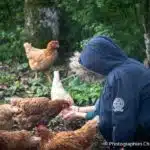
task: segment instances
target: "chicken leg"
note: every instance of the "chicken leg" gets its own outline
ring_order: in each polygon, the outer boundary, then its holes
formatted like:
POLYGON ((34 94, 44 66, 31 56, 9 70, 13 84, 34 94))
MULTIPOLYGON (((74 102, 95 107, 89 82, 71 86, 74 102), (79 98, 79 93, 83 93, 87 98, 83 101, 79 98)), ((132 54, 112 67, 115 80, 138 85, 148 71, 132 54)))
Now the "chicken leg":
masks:
POLYGON ((52 82, 49 72, 50 71, 46 71, 44 72, 47 78, 50 83, 52 82))
POLYGON ((36 79, 37 81, 38 76, 38 72, 36 70, 34 79, 36 79))

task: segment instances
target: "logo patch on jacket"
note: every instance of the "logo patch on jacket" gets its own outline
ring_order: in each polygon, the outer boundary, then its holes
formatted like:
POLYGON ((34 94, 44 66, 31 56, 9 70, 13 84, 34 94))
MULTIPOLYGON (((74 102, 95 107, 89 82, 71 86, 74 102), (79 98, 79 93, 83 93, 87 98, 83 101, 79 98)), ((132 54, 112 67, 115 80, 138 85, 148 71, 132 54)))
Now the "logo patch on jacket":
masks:
POLYGON ((115 98, 113 104, 113 111, 116 112, 123 112, 124 111, 123 106, 124 108, 124 100, 121 98, 115 98))

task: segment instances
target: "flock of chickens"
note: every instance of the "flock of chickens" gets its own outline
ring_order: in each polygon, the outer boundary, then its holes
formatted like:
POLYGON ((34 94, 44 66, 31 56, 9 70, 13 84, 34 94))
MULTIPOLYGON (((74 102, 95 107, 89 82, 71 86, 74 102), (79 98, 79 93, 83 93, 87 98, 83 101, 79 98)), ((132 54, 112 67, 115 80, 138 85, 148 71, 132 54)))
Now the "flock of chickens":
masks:
MULTIPOLYGON (((11 99, 9 104, 4 104, 0 105, 0 150, 83 150, 90 149, 90 146, 96 132, 97 120, 94 119, 85 123, 81 128, 74 131, 53 132, 48 129, 47 126, 49 120, 57 116, 63 109, 67 109, 73 104, 73 100, 69 94, 64 89, 59 76, 59 71, 54 71, 54 75, 52 83, 51 94, 51 99, 45 97, 23 98, 15 97, 11 99)), ((52 41, 48 43, 48 44, 46 49, 39 49, 35 48, 29 43, 24 43, 24 46, 29 63, 31 69, 37 71, 43 71, 47 76, 49 81, 52 81, 47 70, 57 57, 57 49, 59 46, 59 41, 52 41)))

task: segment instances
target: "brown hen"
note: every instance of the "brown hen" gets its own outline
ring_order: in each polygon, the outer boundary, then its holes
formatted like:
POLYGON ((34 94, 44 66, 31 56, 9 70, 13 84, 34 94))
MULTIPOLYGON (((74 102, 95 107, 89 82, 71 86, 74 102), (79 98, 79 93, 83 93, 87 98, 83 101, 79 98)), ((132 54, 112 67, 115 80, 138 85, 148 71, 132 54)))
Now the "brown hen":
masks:
POLYGON ((39 145, 41 138, 36 136, 31 136, 33 135, 29 132, 24 130, 18 131, 10 131, 0 130, 0 150, 40 150, 39 147, 39 145))
POLYGON ((41 98, 18 98, 17 97, 16 102, 14 98, 12 102, 11 100, 11 104, 18 107, 21 111, 15 118, 16 123, 17 123, 16 127, 20 129, 26 129, 28 130, 33 128, 36 124, 42 120, 44 120, 48 122, 48 120, 58 115, 62 110, 62 109, 67 108, 69 107, 69 103, 65 100, 60 100, 50 101, 49 99, 41 98))
MULTIPOLYGON (((47 48, 45 49, 39 49, 34 47, 29 43, 24 43, 24 46, 27 58, 28 58, 30 68, 35 71, 40 71, 44 72, 46 75, 49 81, 51 81, 51 80, 48 70, 49 68, 53 63, 57 57, 58 54, 57 49, 58 47, 59 49, 59 42, 57 41, 51 41, 47 44, 47 48)), ((37 77, 37 72, 36 73, 36 79, 37 77)))
POLYGON ((73 131, 69 131, 57 132, 59 133, 49 131, 45 126, 41 125, 40 125, 36 128, 37 134, 37 135, 41 137, 41 141, 40 146, 41 150, 86 150, 90 147, 95 135, 96 135, 96 131, 97 121, 95 120, 90 120, 92 121, 88 121, 84 126, 77 130, 73 131))
POLYGON ((12 106, 8 104, 4 104, 0 105, 0 130, 12 130, 13 128, 14 123, 14 119, 13 119, 15 115, 19 113, 19 109, 16 107, 12 106))

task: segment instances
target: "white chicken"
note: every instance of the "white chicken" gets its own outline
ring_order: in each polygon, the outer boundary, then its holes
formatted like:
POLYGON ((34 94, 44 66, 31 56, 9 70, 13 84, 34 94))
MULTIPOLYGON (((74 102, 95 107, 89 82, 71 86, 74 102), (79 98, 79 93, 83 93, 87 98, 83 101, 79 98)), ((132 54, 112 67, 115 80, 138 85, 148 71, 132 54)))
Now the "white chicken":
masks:
POLYGON ((57 100, 61 99, 59 100, 63 99, 69 101, 72 105, 74 102, 71 96, 64 88, 60 79, 59 71, 54 71, 54 75, 52 84, 51 93, 51 100, 57 100))

